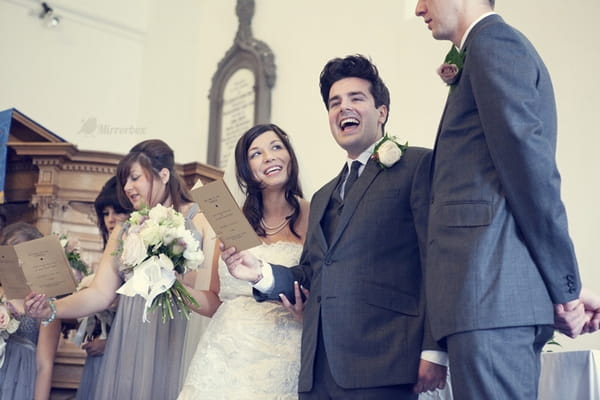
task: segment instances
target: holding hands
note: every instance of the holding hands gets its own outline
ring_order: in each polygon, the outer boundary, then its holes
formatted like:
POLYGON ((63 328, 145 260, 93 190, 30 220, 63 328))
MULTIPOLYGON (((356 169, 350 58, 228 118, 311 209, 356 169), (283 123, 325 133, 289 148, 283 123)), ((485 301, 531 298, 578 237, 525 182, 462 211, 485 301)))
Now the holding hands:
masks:
MULTIPOLYGON (((247 251, 237 252, 234 247, 224 249, 224 245, 220 242, 221 254, 221 258, 226 264, 230 274, 236 278, 242 280, 255 284, 263 278, 262 267, 263 262, 254 256, 251 252, 247 251)), ((294 305, 283 293, 279 295, 284 307, 293 315, 295 319, 301 322, 303 321, 304 304, 309 295, 309 290, 301 286, 298 282, 294 282, 294 294, 295 300, 294 305)))
POLYGON ((581 334, 588 333, 592 333, 600 329, 600 295, 586 288, 583 288, 579 299, 563 304, 559 304, 555 305, 555 328, 565 335, 574 338, 581 334))

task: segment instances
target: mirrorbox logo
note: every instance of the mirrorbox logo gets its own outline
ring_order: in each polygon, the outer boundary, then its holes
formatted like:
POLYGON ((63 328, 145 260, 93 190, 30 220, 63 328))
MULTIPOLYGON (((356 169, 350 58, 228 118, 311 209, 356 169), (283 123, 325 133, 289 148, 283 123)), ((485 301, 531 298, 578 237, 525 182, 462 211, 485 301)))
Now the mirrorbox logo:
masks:
POLYGON ((146 133, 144 127, 136 127, 132 125, 126 126, 118 126, 103 122, 98 121, 97 117, 89 117, 83 120, 77 134, 89 136, 103 135, 107 136, 112 135, 143 135, 146 133))

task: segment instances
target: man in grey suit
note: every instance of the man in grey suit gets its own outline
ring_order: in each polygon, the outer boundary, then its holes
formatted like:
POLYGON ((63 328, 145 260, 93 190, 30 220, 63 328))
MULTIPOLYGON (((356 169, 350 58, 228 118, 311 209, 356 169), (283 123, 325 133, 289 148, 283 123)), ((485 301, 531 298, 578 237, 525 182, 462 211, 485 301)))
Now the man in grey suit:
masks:
POLYGON ((451 86, 437 135, 432 164, 426 276, 427 309, 434 337, 447 345, 454 397, 458 399, 536 399, 540 365, 540 350, 553 333, 553 304, 576 315, 578 321, 572 332, 580 332, 585 319, 584 307, 579 300, 581 285, 575 253, 567 229, 566 213, 560 195, 560 179, 555 160, 557 125, 554 95, 550 77, 543 62, 529 41, 493 11, 494 0, 418 0, 415 14, 422 17, 436 40, 450 40, 459 51, 440 72, 451 86))
POLYGON ((428 193, 427 177, 431 151, 410 146, 402 155, 398 145, 383 138, 389 107, 389 94, 374 65, 361 55, 331 60, 320 74, 321 94, 329 115, 330 129, 335 140, 347 153, 348 158, 341 173, 317 192, 311 202, 308 231, 299 265, 290 269, 260 262, 249 253, 226 249, 222 255, 232 275, 254 283, 258 300, 278 300, 281 293, 293 299, 293 282, 297 281, 311 291, 305 306, 299 384, 300 399, 417 399, 417 393, 444 387, 446 370, 437 344, 431 337, 425 323, 421 269, 425 236, 428 193), (381 140, 387 141, 391 152, 385 153, 382 146, 373 151, 381 140))

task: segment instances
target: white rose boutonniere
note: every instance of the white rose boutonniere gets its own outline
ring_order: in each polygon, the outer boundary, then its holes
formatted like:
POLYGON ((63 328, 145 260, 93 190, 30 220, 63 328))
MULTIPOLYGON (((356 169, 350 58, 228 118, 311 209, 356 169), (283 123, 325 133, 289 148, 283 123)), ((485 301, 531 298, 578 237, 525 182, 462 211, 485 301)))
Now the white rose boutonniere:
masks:
POLYGON ((390 136, 386 133, 383 138, 376 144, 372 157, 380 168, 385 169, 389 168, 401 159, 408 146, 408 143, 400 144, 395 136, 390 136))

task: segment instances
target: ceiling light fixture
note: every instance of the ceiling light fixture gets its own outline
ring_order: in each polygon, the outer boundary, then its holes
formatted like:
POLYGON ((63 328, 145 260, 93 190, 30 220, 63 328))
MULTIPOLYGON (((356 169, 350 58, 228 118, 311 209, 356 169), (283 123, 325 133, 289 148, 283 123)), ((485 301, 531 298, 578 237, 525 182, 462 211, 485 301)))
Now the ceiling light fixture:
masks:
POLYGON ((60 22, 60 17, 55 14, 53 8, 49 6, 46 2, 41 2, 42 10, 39 15, 39 17, 43 22, 46 27, 51 28, 56 27, 60 22))

